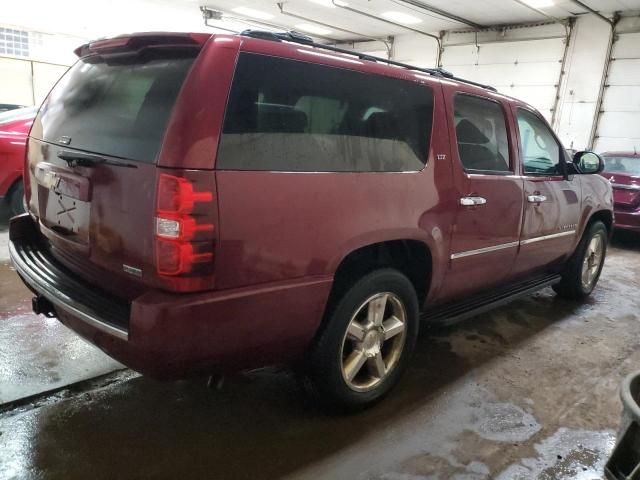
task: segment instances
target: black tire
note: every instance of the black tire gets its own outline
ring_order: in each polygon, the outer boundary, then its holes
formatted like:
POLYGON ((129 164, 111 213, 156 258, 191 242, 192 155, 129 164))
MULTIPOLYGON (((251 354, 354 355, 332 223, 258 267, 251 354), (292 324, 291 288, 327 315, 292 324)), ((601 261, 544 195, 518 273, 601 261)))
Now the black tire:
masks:
POLYGON ((576 250, 568 262, 563 273, 561 282, 553 286, 554 291, 560 296, 564 298, 576 300, 583 300, 591 294, 597 283, 603 267, 606 255, 609 233, 605 225, 600 221, 596 221, 588 226, 576 250), (600 261, 592 281, 586 285, 583 281, 582 277, 583 271, 583 264, 589 254, 588 251, 591 241, 598 236, 602 244, 602 252, 600 261))
POLYGON ((22 180, 18 180, 12 187, 9 193, 8 199, 9 203, 9 207, 13 215, 17 215, 21 214, 25 212, 24 207, 23 201, 24 193, 24 189, 22 180))
MULTIPOLYGON (((309 354, 303 367, 302 378, 304 387, 320 404, 333 410, 350 411, 366 408, 383 398, 399 380, 409 361, 414 350, 419 328, 419 309, 415 290, 409 279, 397 270, 385 268, 371 272, 354 283, 327 313, 326 323, 309 354), (388 359, 395 358, 393 365, 385 375, 379 375, 378 384, 366 391, 357 391, 350 387, 343 373, 344 349, 348 340, 347 329, 356 313, 364 313, 366 302, 377 295, 384 295, 385 312, 393 312, 401 303, 405 317, 403 337, 392 345, 393 349, 387 352, 398 352, 392 354, 386 353, 388 359), (401 342, 403 348, 397 349, 401 342)), ((383 352, 389 342, 396 342, 392 339, 384 340, 380 337, 379 351, 383 352)), ((372 357, 368 357, 363 369, 371 367, 370 361, 376 363, 372 357)), ((374 334, 383 335, 384 324, 374 334)), ((353 347, 352 354, 357 350, 353 347)))

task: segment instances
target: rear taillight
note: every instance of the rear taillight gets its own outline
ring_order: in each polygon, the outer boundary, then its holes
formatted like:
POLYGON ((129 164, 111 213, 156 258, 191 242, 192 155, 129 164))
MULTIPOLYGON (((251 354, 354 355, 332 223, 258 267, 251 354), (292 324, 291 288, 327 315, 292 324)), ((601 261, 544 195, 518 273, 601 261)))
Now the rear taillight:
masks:
POLYGON ((175 276, 196 274, 197 267, 210 267, 213 261, 214 255, 213 249, 214 245, 213 238, 214 224, 206 222, 207 215, 199 214, 196 210, 206 210, 213 207, 213 193, 208 191, 199 192, 189 179, 161 173, 158 182, 155 225, 155 240, 156 266, 158 274, 165 276, 175 276))

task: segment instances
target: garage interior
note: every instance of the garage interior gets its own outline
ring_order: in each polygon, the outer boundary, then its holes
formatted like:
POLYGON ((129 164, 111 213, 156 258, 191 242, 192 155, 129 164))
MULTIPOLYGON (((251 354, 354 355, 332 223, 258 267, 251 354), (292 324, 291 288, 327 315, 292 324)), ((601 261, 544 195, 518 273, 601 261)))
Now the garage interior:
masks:
MULTIPOLYGON (((287 368, 271 367, 210 381, 200 378, 163 384, 129 370, 83 340, 55 319, 32 314, 32 293, 21 283, 8 258, 10 207, 0 205, 0 479, 88 478, 341 479, 415 480, 420 479, 599 479, 616 443, 622 410, 619 394, 622 379, 640 366, 640 233, 615 230, 598 287, 584 305, 558 298, 550 288, 449 327, 422 328, 413 362, 395 390, 380 404, 354 415, 330 415, 310 404, 287 368)), ((136 31, 170 31, 236 33, 244 30, 301 31, 318 42, 425 68, 440 67, 460 77, 495 87, 500 93, 521 99, 540 110, 568 151, 635 152, 640 148, 640 0, 282 0, 197 1, 191 0, 113 0, 107 3, 29 0, 4 6, 0 26, 0 104, 39 106, 58 79, 75 61, 74 49, 90 40, 136 31)))

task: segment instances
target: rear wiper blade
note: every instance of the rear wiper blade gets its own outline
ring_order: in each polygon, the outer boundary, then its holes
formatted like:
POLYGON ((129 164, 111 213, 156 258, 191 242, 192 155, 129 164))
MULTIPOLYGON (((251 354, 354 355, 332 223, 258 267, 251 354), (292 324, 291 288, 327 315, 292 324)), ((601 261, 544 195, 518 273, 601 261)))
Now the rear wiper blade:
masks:
POLYGON ((60 151, 57 156, 68 164, 69 167, 79 166, 86 167, 92 167, 98 164, 104 164, 128 168, 138 168, 135 164, 128 163, 124 161, 120 161, 108 159, 99 155, 78 152, 66 151, 60 151))

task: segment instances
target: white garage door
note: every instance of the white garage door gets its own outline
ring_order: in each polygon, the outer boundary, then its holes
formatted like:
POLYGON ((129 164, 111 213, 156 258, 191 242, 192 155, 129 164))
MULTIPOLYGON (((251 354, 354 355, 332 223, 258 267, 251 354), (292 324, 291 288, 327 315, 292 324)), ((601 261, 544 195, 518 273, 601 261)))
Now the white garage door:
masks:
POLYGON ((599 152, 610 151, 633 151, 634 147, 640 152, 640 33, 618 34, 618 40, 614 43, 611 62, 602 105, 594 146, 594 150, 599 152))
POLYGON ((443 68, 452 72, 457 76, 493 86, 500 92, 520 99, 536 107, 550 122, 557 92, 557 87, 565 45, 563 38, 551 38, 509 42, 480 43, 478 48, 474 45, 449 46, 445 45, 442 60, 443 68))
POLYGON ((32 61, 5 57, 0 57, 0 103, 7 103, 25 105, 39 105, 59 78, 67 71, 67 66, 32 61))

